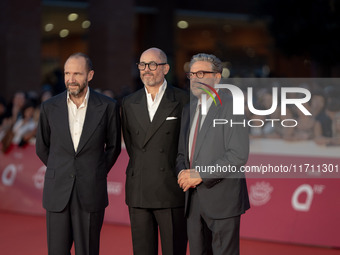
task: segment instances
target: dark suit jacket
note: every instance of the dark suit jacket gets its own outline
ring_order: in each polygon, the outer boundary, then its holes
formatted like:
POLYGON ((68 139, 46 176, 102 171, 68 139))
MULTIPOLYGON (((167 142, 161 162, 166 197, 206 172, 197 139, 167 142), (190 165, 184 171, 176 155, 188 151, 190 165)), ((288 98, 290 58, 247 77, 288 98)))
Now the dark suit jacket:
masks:
MULTIPOLYGON (((244 116, 233 116, 232 111, 232 98, 227 95, 223 90, 219 90, 219 94, 222 100, 222 106, 219 104, 216 106, 212 104, 207 114, 197 138, 192 168, 206 166, 229 166, 234 166, 238 169, 247 162, 249 150, 249 141, 248 128, 241 125, 234 125, 230 127, 230 120, 240 123, 244 121, 244 116), (227 125, 217 125, 213 128, 213 119, 227 119, 229 122, 227 125)), ((212 219, 221 219, 236 216, 242 214, 250 207, 249 202, 246 181, 243 173, 200 173, 203 181, 197 188, 197 192, 201 209, 206 215, 212 219)), ((181 129, 176 167, 177 174, 184 169, 189 169, 189 151, 188 147, 189 139, 189 135, 191 124, 190 119, 193 119, 194 111, 196 109, 197 99, 183 109, 181 129)), ((186 214, 189 204, 191 191, 186 191, 186 214)))
POLYGON ((150 122, 145 89, 143 88, 123 99, 122 106, 122 125, 125 144, 130 158, 126 173, 126 204, 132 207, 151 208, 167 208, 184 206, 184 195, 177 183, 177 178, 175 172, 175 165, 178 146, 178 139, 179 135, 182 109, 184 105, 188 103, 189 99, 189 95, 184 91, 173 87, 168 84, 162 99, 152 122, 150 122), (169 116, 174 118, 166 120, 169 116))
POLYGON ((113 100, 90 89, 90 93, 88 103, 86 115, 82 132, 77 151, 75 152, 69 128, 67 101, 67 93, 66 91, 50 99, 42 104, 40 118, 37 132, 36 153, 42 161, 47 167, 43 193, 43 205, 46 210, 58 212, 64 209, 68 202, 74 185, 76 185, 77 194, 82 208, 87 211, 92 212, 104 209, 108 205, 107 182, 107 175, 119 155, 121 148, 121 134, 119 110, 117 103, 113 100))

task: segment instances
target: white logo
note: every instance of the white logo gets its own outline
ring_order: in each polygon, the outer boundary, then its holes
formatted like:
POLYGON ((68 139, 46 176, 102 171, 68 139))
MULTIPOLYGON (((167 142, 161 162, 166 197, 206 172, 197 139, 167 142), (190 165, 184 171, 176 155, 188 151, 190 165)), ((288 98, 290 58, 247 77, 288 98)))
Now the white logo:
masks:
MULTIPOLYGON (((231 93, 233 97, 233 115, 244 115, 245 113, 244 106, 246 101, 250 112, 256 115, 264 116, 269 115, 276 111, 278 104, 278 88, 276 87, 272 88, 273 94, 272 92, 273 99, 271 108, 266 110, 261 110, 255 109, 253 101, 253 89, 250 87, 248 87, 247 94, 247 100, 245 101, 244 95, 242 90, 236 86, 231 84, 216 84, 215 87, 217 89, 223 88, 228 89, 231 93)), ((311 99, 311 95, 310 91, 304 88, 296 87, 281 87, 281 107, 281 115, 286 115, 286 109, 288 104, 292 104, 297 106, 301 112, 305 115, 313 115, 302 105, 311 99), (287 97, 287 93, 299 93, 305 96, 302 98, 294 98, 292 99, 287 97)), ((207 115, 206 108, 207 101, 206 96, 202 98, 201 110, 202 108, 202 115, 207 115)))
POLYGON ((307 184, 303 184, 297 188, 293 194, 291 202, 294 209, 298 211, 302 211, 306 212, 309 211, 313 200, 314 194, 321 194, 325 188, 325 186, 323 185, 314 185, 314 187, 311 187, 313 186, 307 184), (299 196, 303 193, 307 194, 306 195, 306 197, 305 201, 301 202, 298 200, 299 196))
POLYGON ((119 195, 122 193, 122 187, 123 187, 122 183, 118 182, 108 182, 107 185, 108 194, 119 195))
POLYGON ((15 165, 13 164, 9 164, 4 170, 2 174, 2 183, 6 186, 12 186, 16 178, 17 173, 17 169, 15 165))
POLYGON ((250 189, 250 197, 249 195, 250 202, 252 205, 259 206, 266 204, 270 199, 271 197, 271 192, 273 191, 273 187, 268 183, 264 182, 257 182, 256 184, 251 186, 250 189))
POLYGON ((41 166, 33 177, 34 184, 37 189, 42 189, 44 185, 44 177, 46 170, 46 166, 42 166, 42 168, 41 166))

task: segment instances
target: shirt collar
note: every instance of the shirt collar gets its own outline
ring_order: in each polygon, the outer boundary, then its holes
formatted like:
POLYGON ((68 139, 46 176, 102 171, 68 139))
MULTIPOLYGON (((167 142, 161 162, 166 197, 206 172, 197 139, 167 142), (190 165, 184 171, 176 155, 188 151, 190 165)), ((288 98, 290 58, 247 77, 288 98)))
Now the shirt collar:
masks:
MULTIPOLYGON (((157 96, 163 94, 165 90, 167 87, 167 82, 165 78, 164 79, 163 84, 160 86, 158 91, 156 95, 155 94, 155 98, 156 100, 157 96)), ((146 94, 151 96, 150 92, 149 94, 148 92, 145 86, 144 86, 146 94)))

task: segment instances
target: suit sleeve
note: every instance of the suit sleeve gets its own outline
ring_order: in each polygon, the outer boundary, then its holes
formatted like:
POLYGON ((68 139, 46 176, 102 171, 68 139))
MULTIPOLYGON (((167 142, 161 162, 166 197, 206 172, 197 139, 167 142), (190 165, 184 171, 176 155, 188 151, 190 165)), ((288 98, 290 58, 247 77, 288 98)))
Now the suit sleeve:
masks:
POLYGON ((42 162, 46 165, 47 165, 49 155, 50 145, 50 128, 47 116, 45 109, 45 105, 43 104, 42 103, 40 114, 39 121, 37 129, 36 138, 36 153, 42 162))
POLYGON ((178 144, 178 151, 176 161, 176 176, 184 169, 188 169, 189 167, 188 157, 186 148, 187 144, 186 133, 187 135, 188 129, 187 131, 189 124, 189 105, 186 105, 183 109, 182 113, 181 122, 181 126, 178 144))
POLYGON ((126 113, 126 102, 125 97, 122 102, 122 127, 123 135, 125 146, 127 151, 130 156, 132 155, 131 152, 131 139, 128 128, 128 123, 126 113))
POLYGON ((109 108, 107 133, 106 136, 106 141, 105 154, 106 160, 107 172, 109 172, 116 161, 121 151, 121 124, 119 111, 119 107, 117 103, 112 103, 109 108))

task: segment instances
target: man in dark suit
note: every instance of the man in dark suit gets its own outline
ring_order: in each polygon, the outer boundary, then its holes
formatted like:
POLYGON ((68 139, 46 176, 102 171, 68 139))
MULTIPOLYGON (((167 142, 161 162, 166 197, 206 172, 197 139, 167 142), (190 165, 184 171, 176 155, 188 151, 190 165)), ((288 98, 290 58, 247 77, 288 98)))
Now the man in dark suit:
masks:
POLYGON ((140 76, 145 87, 124 98, 122 104, 122 125, 125 144, 130 158, 126 173, 126 202, 129 207, 134 255, 142 254, 149 255, 158 254, 158 229, 159 227, 163 255, 178 255, 185 254, 187 245, 186 228, 186 221, 184 215, 184 195, 177 183, 175 168, 181 115, 183 106, 189 102, 189 97, 187 93, 168 84, 164 77, 168 72, 170 67, 167 63, 167 58, 164 52, 157 48, 151 48, 142 53, 138 65, 140 76))
POLYGON ((232 116, 232 99, 222 90, 218 91, 222 104, 215 105, 210 97, 206 102, 207 115, 200 114, 203 95, 207 98, 205 91, 214 91, 209 89, 221 81, 222 65, 221 61, 213 55, 201 53, 194 56, 190 63, 190 70, 188 74, 192 94, 197 98, 183 109, 181 129, 176 167, 179 185, 186 193, 186 214, 187 218, 190 253, 196 255, 200 254, 229 255, 239 254, 239 239, 240 217, 249 207, 248 194, 244 175, 236 171, 235 173, 226 171, 228 166, 238 170, 246 163, 248 157, 249 145, 248 129, 242 125, 245 116, 232 116), (213 125, 214 119, 227 119, 230 123, 223 125, 213 125), (216 172, 207 170, 210 166, 215 167, 216 172), (225 171, 217 171, 219 167, 225 171), (238 124, 230 125, 231 121, 238 124))
POLYGON ((64 68, 66 91, 50 99, 42 104, 40 118, 37 132, 36 151, 38 156, 47 167, 45 177, 43 196, 43 205, 46 210, 48 250, 49 255, 69 254, 74 240, 76 255, 99 255, 100 233, 104 216, 104 211, 108 204, 107 181, 107 175, 120 153, 121 147, 121 134, 119 110, 117 103, 113 100, 96 92, 88 87, 88 82, 92 80, 94 73, 90 59, 84 53, 75 53, 67 59, 64 68))

